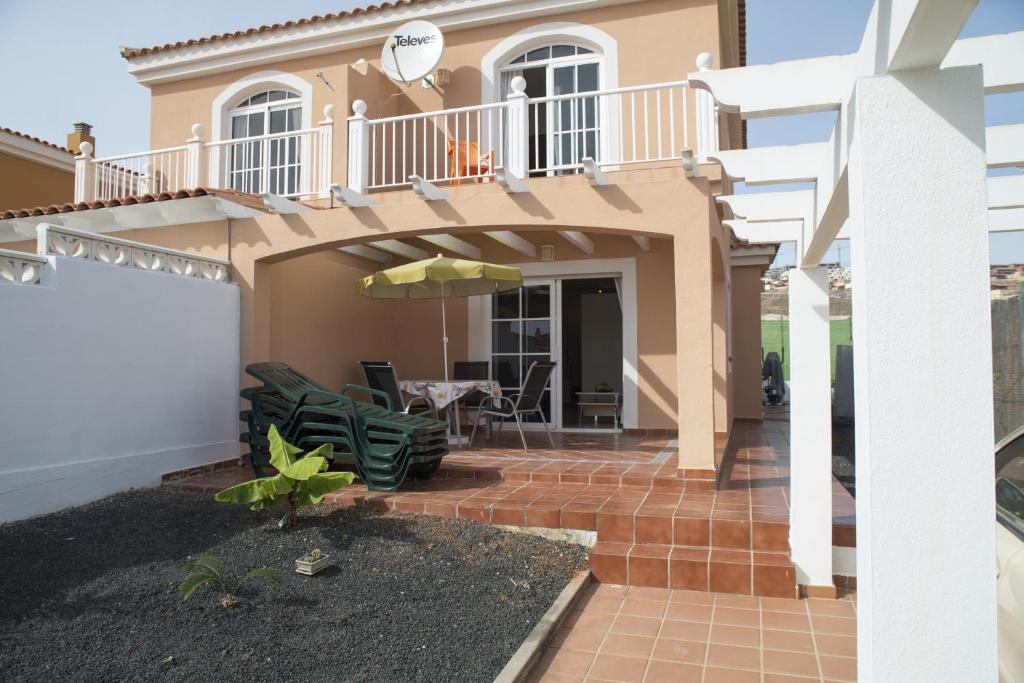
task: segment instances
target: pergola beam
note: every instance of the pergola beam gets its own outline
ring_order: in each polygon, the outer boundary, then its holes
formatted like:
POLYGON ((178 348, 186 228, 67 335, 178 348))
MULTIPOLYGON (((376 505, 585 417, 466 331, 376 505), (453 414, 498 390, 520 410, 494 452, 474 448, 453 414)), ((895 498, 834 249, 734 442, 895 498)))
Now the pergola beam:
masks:
POLYGON ((886 71, 892 71, 940 66, 947 55, 977 4, 978 0, 890 0, 889 7, 888 36, 884 46, 887 50, 886 71))
POLYGON ((524 255, 532 258, 536 257, 536 246, 521 236, 511 231, 490 231, 483 233, 503 245, 524 255))
POLYGON ((989 209, 988 214, 989 232, 1005 232, 1024 231, 1024 208, 1010 208, 1008 209, 989 209))
POLYGON ((690 86, 711 90, 722 111, 737 112, 745 119, 836 110, 848 95, 853 80, 856 55, 840 55, 762 65, 693 72, 688 75, 690 86))
POLYGON ((386 263, 393 260, 393 256, 389 253, 384 252, 366 245, 357 244, 340 247, 339 250, 345 253, 358 257, 367 259, 379 263, 386 263))
POLYGON ((367 243, 372 247, 412 260, 423 260, 429 258, 430 254, 423 250, 395 239, 387 239, 367 243))
POLYGON ((766 221, 754 223, 741 219, 731 219, 723 221, 723 224, 731 228, 736 237, 752 244, 775 244, 785 242, 796 242, 800 239, 803 221, 797 220, 766 221))
POLYGON ((650 237, 645 236, 641 235, 632 235, 631 237, 641 250, 646 252, 651 250, 651 242, 650 237))
POLYGON ((435 246, 449 251, 466 258, 478 260, 481 258, 481 249, 478 247, 457 237, 447 234, 439 234, 435 235, 420 235, 419 238, 435 246))
POLYGON ((1024 175, 1011 175, 987 178, 988 204, 988 209, 1007 209, 1024 207, 1024 175))
POLYGON ((791 191, 768 192, 722 195, 715 199, 728 206, 736 218, 744 218, 752 222, 762 221, 801 220, 808 216, 813 198, 813 190, 797 190, 791 191))
POLYGON ((988 168, 999 168, 1017 166, 1024 166, 1024 124, 1011 124, 1009 125, 991 126, 986 128, 986 155, 988 168))
POLYGON ((725 173, 734 180, 740 180, 749 186, 804 182, 811 182, 817 179, 821 157, 826 151, 827 143, 809 143, 800 145, 763 147, 746 149, 720 151, 709 154, 708 158, 721 164, 725 173))
POLYGON ((1006 34, 983 36, 958 40, 953 44, 941 65, 944 68, 979 64, 983 65, 983 83, 985 94, 995 94, 1019 91, 1024 89, 1024 59, 1020 59, 1024 51, 1024 32, 1014 32, 1006 34))
POLYGON ((576 247, 581 251, 587 254, 593 254, 595 250, 594 242, 586 235, 582 232, 578 231, 559 231, 559 234, 571 244, 576 247))

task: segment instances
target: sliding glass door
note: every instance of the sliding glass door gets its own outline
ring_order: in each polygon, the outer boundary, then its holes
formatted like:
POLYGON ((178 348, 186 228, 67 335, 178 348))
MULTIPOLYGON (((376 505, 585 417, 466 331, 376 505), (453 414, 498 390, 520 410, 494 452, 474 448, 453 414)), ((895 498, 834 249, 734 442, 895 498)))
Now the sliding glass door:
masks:
MULTIPOLYGON (((521 390, 529 368, 533 362, 557 360, 557 326, 555 280, 531 280, 527 285, 515 291, 492 295, 491 308, 491 377, 499 381, 503 395, 515 394, 521 390)), ((553 409, 558 403, 553 399, 555 376, 551 386, 545 393, 543 408, 550 425, 558 425, 553 409)), ((539 417, 533 417, 533 421, 539 421, 539 417)))

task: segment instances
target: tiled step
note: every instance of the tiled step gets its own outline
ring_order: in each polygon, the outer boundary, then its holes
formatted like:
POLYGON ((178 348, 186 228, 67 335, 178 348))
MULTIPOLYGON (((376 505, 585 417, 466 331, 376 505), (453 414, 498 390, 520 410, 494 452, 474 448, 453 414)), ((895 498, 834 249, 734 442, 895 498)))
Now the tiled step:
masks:
POLYGON ((652 488, 659 491, 680 493, 685 489, 711 491, 714 487, 713 471, 688 471, 682 476, 673 463, 663 465, 560 461, 544 462, 454 455, 447 458, 435 477, 457 479, 472 479, 480 481, 496 480, 519 483, 538 483, 652 488))
POLYGON ((789 523, 783 515, 724 511, 720 512, 682 507, 672 509, 653 507, 644 504, 634 510, 605 506, 597 514, 598 540, 621 543, 692 546, 722 549, 769 552, 789 552, 789 523))
POLYGON ((757 552, 652 544, 635 544, 600 541, 590 550, 590 565, 595 579, 600 582, 627 585, 717 592, 768 597, 797 598, 796 571, 787 552, 757 552))

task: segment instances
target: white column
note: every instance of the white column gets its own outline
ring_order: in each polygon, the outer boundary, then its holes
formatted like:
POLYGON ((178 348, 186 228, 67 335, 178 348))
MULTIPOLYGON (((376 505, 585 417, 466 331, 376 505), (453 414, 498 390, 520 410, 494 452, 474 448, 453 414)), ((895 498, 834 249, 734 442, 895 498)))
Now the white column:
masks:
POLYGON ((348 159, 347 186, 356 192, 365 193, 370 183, 369 172, 369 124, 365 114, 367 107, 365 101, 356 99, 352 106, 354 115, 348 118, 348 159))
POLYGON ((995 681, 997 677, 992 374, 982 68, 972 67, 912 70, 858 80, 854 92, 848 172, 853 284, 853 330, 856 431, 858 630, 858 672, 863 681, 995 681))
POLYGON ((507 98, 506 138, 507 136, 505 165, 508 171, 518 178, 526 178, 528 171, 529 147, 529 122, 528 99, 525 93, 526 81, 520 76, 515 76, 510 83, 512 91, 507 98))
POLYGON ((206 175, 206 159, 203 136, 204 128, 201 123, 194 123, 191 129, 192 136, 187 142, 184 187, 169 187, 171 191, 182 189, 193 189, 201 186, 206 175))
POLYGON ((316 170, 316 179, 317 185, 313 189, 317 191, 320 198, 326 198, 330 196, 333 172, 333 113, 335 108, 333 104, 326 104, 323 110, 324 118, 318 125, 319 129, 318 148, 317 152, 318 166, 316 170))
POLYGON ((826 268, 793 268, 789 273, 789 332, 791 395, 790 476, 791 480, 790 535, 791 556, 798 570, 798 584, 832 587, 832 472, 829 297, 828 273, 826 268))
POLYGON ((95 199, 95 166, 93 162, 93 144, 87 141, 83 141, 80 146, 81 154, 75 157, 74 203, 91 201, 95 199))
MULTIPOLYGON (((694 88, 696 134, 696 155, 703 159, 707 154, 719 151, 720 144, 718 115, 717 108, 713 95, 709 91, 699 88, 694 88)), ((713 64, 713 57, 710 53, 702 52, 696 59, 696 65, 699 71, 710 71, 713 64)), ((689 125, 685 121, 683 125, 689 125)))

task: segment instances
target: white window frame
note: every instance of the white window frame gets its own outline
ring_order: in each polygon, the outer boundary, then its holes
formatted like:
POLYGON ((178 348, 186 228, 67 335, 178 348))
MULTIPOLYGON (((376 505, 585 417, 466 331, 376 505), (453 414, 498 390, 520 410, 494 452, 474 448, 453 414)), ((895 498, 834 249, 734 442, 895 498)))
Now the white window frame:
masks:
MULTIPOLYGON (((543 47, 567 46, 587 48, 591 53, 549 58, 532 62, 513 63, 510 61, 499 68, 498 84, 503 82, 502 74, 543 68, 545 72, 545 96, 550 97, 554 95, 554 69, 561 67, 594 64, 598 66, 598 90, 602 89, 604 62, 603 56, 593 51, 590 46, 577 42, 548 43, 530 48, 519 55, 509 58, 514 59, 530 51, 543 47)), ((546 133, 546 158, 543 162, 546 168, 552 167, 554 162, 557 132, 550 126, 546 133)), ((599 134, 598 143, 600 150, 607 142, 604 130, 608 113, 605 106, 600 106, 598 115, 600 124, 597 130, 599 134)), ((543 114, 545 121, 549 123, 557 118, 555 112, 557 103, 548 103, 543 114)), ((504 99, 507 94, 498 92, 498 96, 504 99)), ((550 170, 547 175, 554 175, 550 170)), ((527 158, 531 158, 528 151, 527 158)))
MULTIPOLYGON (((227 135, 233 139, 234 119, 240 117, 247 117, 254 113, 262 113, 264 126, 262 133, 254 133, 247 131, 246 137, 269 134, 271 111, 287 111, 298 108, 300 112, 299 131, 304 128, 301 123, 303 111, 301 95, 293 90, 279 86, 257 91, 238 99, 244 101, 250 97, 267 92, 268 98, 265 102, 234 107, 228 110, 227 116, 228 122, 227 135), (287 92, 293 97, 271 101, 268 94, 273 91, 287 92)), ((297 185, 299 189, 307 187, 310 170, 308 161, 310 154, 309 146, 303 137, 299 154, 297 185)), ((262 159, 262 166, 260 169, 261 187, 267 187, 269 183, 269 159, 262 159)), ((229 168, 226 177, 230 185, 232 172, 229 168)), ((277 140, 269 144, 281 144, 287 141, 277 140)), ((292 193, 284 196, 298 196, 302 193, 292 193)), ((250 172, 257 169, 244 169, 244 172, 250 172)), ((269 153, 269 148, 265 148, 263 153, 269 153)))
MULTIPOLYGON (((538 66, 550 63, 585 63, 583 59, 591 59, 599 64, 598 91, 619 88, 618 46, 615 38, 595 27, 573 22, 553 22, 524 28, 501 41, 481 58, 481 102, 485 104, 503 101, 507 93, 500 93, 501 73, 511 69, 529 67, 530 63, 511 65, 510 61, 533 49, 550 45, 568 44, 585 47, 594 53, 589 55, 576 55, 535 62, 538 66)), ((600 108, 601 124, 599 146, 605 159, 619 159, 618 132, 620 125, 616 108, 607 106, 607 98, 602 98, 600 108)), ((547 89, 549 97, 552 80, 549 73, 547 89)), ((604 166, 605 170, 616 170, 617 166, 604 166)), ((551 144, 548 151, 550 165, 551 144)))
MULTIPOLYGON (((574 279, 584 277, 605 278, 621 278, 622 291, 623 399, 621 420, 623 429, 638 429, 638 317, 636 259, 630 257, 613 259, 583 259, 559 262, 531 262, 511 264, 521 269, 525 284, 532 284, 531 279, 574 279)), ((491 295, 468 297, 467 345, 469 360, 490 362, 492 353, 491 320, 491 295)), ((559 367, 553 385, 559 396, 554 416, 548 416, 553 425, 561 425, 561 372, 559 367)), ((556 331, 552 330, 552 358, 561 359, 561 327, 556 331)), ((552 310, 557 312, 559 327, 561 324, 560 297, 553 294, 552 310)), ((558 428, 564 431, 578 431, 582 430, 558 428)), ((527 426, 523 429, 540 427, 527 426)))
MULTIPOLYGON (((231 126, 230 119, 235 104, 253 95, 265 90, 288 90, 298 94, 301 105, 301 128, 305 130, 312 127, 313 96, 313 85, 294 74, 277 71, 264 71, 245 76, 226 87, 214 100, 211 106, 211 141, 221 141, 230 138, 231 126)), ((216 186, 221 176, 221 147, 212 147, 209 162, 209 186, 216 186)))

